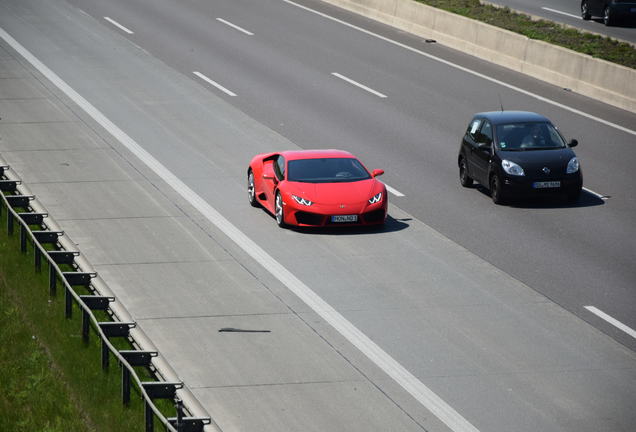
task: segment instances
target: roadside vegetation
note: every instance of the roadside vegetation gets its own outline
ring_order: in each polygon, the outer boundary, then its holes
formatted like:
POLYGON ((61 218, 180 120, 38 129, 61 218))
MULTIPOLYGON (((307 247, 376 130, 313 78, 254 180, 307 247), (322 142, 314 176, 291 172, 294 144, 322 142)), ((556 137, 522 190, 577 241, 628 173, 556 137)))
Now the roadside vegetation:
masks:
POLYGON ((547 20, 533 20, 527 15, 511 11, 508 7, 497 7, 487 4, 483 4, 478 0, 415 0, 421 3, 448 11, 477 20, 524 35, 530 38, 547 42, 628 67, 636 69, 636 48, 628 43, 619 42, 610 38, 584 32, 547 20))
MULTIPOLYGON (((127 408, 121 401, 121 371, 116 361, 111 357, 109 370, 101 370, 100 343, 92 329, 89 343, 83 344, 81 336, 81 314, 75 305, 72 319, 64 319, 64 296, 61 291, 54 298, 49 298, 47 265, 43 265, 41 274, 34 271, 33 250, 30 244, 26 255, 19 251, 19 230, 9 237, 6 230, 6 208, 3 208, 0 220, 0 384, 0 431, 25 432, 29 431, 54 432, 110 431, 115 432, 143 430, 144 416, 142 400, 133 384, 130 404, 127 408)), ((170 413, 171 404, 166 404, 161 411, 170 413)), ((120 349, 128 348, 128 342, 122 339, 120 349)), ((147 371, 144 380, 153 380, 147 371)), ((100 320, 108 320, 105 315, 100 320)))

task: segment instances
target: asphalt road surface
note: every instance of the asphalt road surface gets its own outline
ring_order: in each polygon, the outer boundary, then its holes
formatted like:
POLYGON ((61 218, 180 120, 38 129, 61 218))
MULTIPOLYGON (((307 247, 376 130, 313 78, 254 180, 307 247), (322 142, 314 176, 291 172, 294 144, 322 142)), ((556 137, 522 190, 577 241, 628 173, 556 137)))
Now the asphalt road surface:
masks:
POLYGON ((570 25, 581 29, 619 39, 633 43, 636 43, 636 24, 624 23, 609 27, 605 26, 600 18, 596 17, 589 21, 585 21, 581 19, 579 0, 553 0, 549 1, 541 0, 494 0, 492 3, 510 7, 512 9, 524 12, 558 22, 570 25))
MULTIPOLYGON (((225 0, 216 2, 163 0, 69 1, 0 1, 0 26, 262 248, 273 260, 257 261, 247 247, 232 256, 266 284, 271 282, 253 262, 281 264, 414 375, 430 387, 479 430, 628 430, 634 423, 634 336, 590 312, 591 305, 632 329, 636 327, 636 217, 636 194, 629 180, 636 161, 636 116, 392 29, 317 2, 225 0), (244 188, 245 167, 253 153, 290 148, 341 148, 355 153, 368 167, 385 169, 384 181, 398 193, 391 195, 391 217, 384 232, 314 232, 280 231, 265 213, 248 208, 244 188), (587 191, 574 206, 555 200, 527 202, 508 207, 495 206, 482 188, 461 189, 455 163, 461 136, 473 112, 498 109, 501 99, 506 109, 536 110, 552 119, 568 138, 576 138, 587 191), (493 78, 487 79, 453 65, 493 78)), ((422 429, 446 430, 413 407, 414 403, 375 372, 365 376, 422 429)), ((356 356, 346 342, 331 342, 333 332, 317 320, 314 330, 352 361, 356 356)), ((198 360, 196 351, 180 358, 178 345, 171 354, 184 369, 198 360)), ((171 331, 167 319, 152 335, 163 340, 171 331)), ((202 391, 200 397, 213 405, 223 400, 202 391)), ((196 330, 180 328, 179 339, 196 330)))

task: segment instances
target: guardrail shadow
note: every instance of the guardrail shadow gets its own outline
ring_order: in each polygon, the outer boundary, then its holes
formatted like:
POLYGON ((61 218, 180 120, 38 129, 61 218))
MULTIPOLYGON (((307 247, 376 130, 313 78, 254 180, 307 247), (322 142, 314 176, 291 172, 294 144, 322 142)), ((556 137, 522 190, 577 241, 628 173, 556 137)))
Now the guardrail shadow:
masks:
MULTIPOLYGON (((527 196, 511 200, 505 205, 515 208, 538 209, 578 208, 595 207, 605 205, 605 201, 597 196, 584 190, 583 190, 578 200, 574 202, 568 202, 565 195, 556 193, 543 195, 527 196)), ((472 187, 476 189, 489 198, 490 198, 490 190, 481 185, 477 184, 472 187)))

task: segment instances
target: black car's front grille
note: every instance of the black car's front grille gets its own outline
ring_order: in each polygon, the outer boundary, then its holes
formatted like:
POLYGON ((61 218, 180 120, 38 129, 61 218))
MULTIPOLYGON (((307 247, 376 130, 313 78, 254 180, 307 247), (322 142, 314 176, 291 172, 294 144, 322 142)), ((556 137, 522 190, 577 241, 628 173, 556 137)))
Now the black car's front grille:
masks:
POLYGON ((295 213, 296 219, 299 224, 308 225, 321 225, 323 221, 323 216, 318 214, 311 213, 307 212, 299 211, 295 213))
POLYGON ((385 214, 383 209, 373 211, 369 212, 362 215, 363 218, 366 223, 374 223, 381 222, 384 218, 385 214))

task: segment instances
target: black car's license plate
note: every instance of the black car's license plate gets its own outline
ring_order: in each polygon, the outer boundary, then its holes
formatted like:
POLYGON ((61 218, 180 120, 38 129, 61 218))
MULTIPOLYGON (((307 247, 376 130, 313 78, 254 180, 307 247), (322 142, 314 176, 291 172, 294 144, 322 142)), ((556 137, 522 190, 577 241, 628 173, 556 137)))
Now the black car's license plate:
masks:
POLYGON ((561 185, 560 181, 544 181, 542 182, 534 182, 533 184, 533 188, 537 189, 548 188, 559 188, 561 185))
POLYGON ((332 216, 331 217, 331 222, 337 223, 356 222, 358 221, 358 215, 334 215, 332 216))

